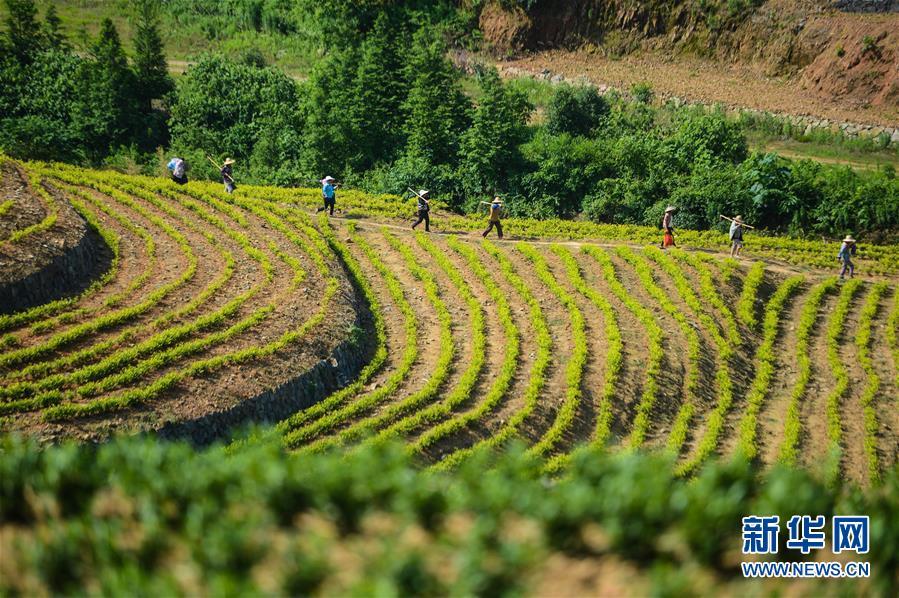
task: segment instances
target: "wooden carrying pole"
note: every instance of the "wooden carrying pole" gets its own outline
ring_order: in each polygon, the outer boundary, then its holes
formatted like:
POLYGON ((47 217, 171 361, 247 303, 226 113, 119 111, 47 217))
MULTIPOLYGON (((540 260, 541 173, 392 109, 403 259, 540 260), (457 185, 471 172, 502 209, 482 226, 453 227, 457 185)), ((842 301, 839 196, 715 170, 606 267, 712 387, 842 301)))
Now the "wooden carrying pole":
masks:
MULTIPOLYGON (((218 169, 221 171, 222 167, 218 164, 209 156, 207 154, 207 159, 218 169)), ((233 178, 229 175, 224 173, 222 173, 224 176, 231 180, 232 184, 233 183, 235 182, 233 178)))
MULTIPOLYGON (((755 227, 749 225, 742 222, 737 223, 743 227, 750 229, 755 229, 755 227)), ((727 217, 723 215, 719 215, 720 218, 731 222, 736 222, 734 219, 727 217)))

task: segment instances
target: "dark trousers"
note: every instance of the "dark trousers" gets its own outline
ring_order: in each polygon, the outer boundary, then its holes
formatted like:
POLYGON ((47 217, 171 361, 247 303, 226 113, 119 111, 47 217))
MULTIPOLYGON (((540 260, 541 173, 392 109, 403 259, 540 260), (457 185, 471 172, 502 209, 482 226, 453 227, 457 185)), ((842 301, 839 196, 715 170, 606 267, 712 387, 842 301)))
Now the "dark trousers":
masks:
POLYGON ((429 210, 418 210, 418 218, 412 226, 414 230, 420 222, 425 222, 425 230, 429 232, 429 210))
POLYGON ((502 226, 500 221, 490 221, 488 226, 486 230, 482 234, 483 237, 486 237, 495 226, 498 234, 498 238, 503 239, 503 233, 502 226))
POLYGON ((186 175, 184 175, 180 177, 178 177, 173 174, 171 178, 172 178, 172 180, 178 184, 182 185, 187 183, 188 181, 186 175))
POLYGON ((336 201, 335 198, 323 198, 324 202, 324 205, 316 210, 316 214, 322 211, 326 211, 330 210, 330 215, 333 215, 336 201))

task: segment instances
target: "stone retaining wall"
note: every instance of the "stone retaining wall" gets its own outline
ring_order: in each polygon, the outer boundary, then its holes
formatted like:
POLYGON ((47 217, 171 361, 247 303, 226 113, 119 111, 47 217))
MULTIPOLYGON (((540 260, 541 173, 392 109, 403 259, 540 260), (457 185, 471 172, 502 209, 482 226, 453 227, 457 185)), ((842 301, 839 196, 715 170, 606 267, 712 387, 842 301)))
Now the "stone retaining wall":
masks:
MULTIPOLYGON (((193 420, 168 423, 156 431, 157 437, 168 440, 186 440, 199 447, 230 439, 234 431, 250 423, 268 424, 280 421, 321 401, 330 394, 352 382, 367 362, 370 352, 364 343, 349 339, 342 342, 333 350, 329 358, 321 360, 308 370, 276 387, 239 403, 228 409, 208 414, 193 420)), ((362 318, 357 309, 356 325, 360 327, 362 318)))
POLYGON ((111 254, 101 237, 87 225, 68 203, 60 201, 58 221, 66 220, 68 224, 65 238, 46 233, 35 239, 23 240, 21 248, 17 246, 15 255, 3 256, 3 267, 13 272, 29 272, 21 278, 0 285, 0 313, 4 314, 19 311, 65 297, 78 294, 90 285, 93 278, 108 267, 111 254), (33 242, 41 244, 40 251, 28 249, 33 242), (45 263, 38 265, 34 263, 38 252, 45 263))

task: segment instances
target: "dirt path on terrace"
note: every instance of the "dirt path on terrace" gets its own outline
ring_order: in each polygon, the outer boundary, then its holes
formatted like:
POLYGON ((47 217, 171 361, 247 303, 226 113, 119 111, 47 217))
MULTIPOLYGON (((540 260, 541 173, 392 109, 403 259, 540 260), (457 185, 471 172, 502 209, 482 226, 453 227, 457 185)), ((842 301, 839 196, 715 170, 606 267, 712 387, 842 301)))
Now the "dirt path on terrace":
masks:
POLYGON ((798 82, 786 79, 764 77, 749 67, 680 56, 670 61, 650 55, 633 55, 618 59, 608 58, 582 50, 571 51, 554 50, 533 54, 509 61, 499 63, 498 67, 514 67, 538 74, 545 69, 571 79, 582 76, 594 83, 627 91, 636 83, 650 83, 658 96, 676 96, 690 101, 708 104, 721 103, 733 107, 741 107, 793 115, 812 115, 838 122, 849 122, 893 127, 899 120, 899 108, 882 105, 863 108, 849 101, 825 100, 809 90, 802 89, 798 82))

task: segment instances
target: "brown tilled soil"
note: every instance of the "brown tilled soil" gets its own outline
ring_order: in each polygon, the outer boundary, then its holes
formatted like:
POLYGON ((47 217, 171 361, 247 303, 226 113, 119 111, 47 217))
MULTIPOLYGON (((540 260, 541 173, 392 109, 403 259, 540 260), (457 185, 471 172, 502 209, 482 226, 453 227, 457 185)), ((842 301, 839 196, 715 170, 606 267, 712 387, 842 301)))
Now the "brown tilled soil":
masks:
MULTIPOLYGON (((615 394, 611 397, 612 413, 610 444, 617 444, 623 441, 631 429, 633 416, 640 399, 648 358, 647 333, 641 322, 612 292, 592 257, 576 252, 582 273, 587 284, 605 296, 612 306, 623 339, 632 339, 631 342, 623 342, 621 368, 618 373, 618 380, 615 394)), ((597 330, 596 335, 600 337, 603 333, 598 322, 594 326, 597 330)), ((600 339, 599 344, 605 349, 605 345, 600 339)))
MULTIPOLYGON (((502 67, 515 67, 537 74, 546 69, 570 79, 584 77, 594 83, 626 91, 638 83, 649 83, 660 97, 674 96, 693 102, 708 104, 720 103, 730 107, 747 108, 785 114, 814 116, 834 122, 847 122, 894 127, 899 121, 899 99, 872 105, 860 105, 853 90, 850 76, 840 77, 833 75, 825 79, 816 72, 832 67, 827 61, 822 66, 812 65, 807 82, 781 77, 768 77, 749 66, 680 56, 675 59, 656 54, 631 55, 617 60, 585 51, 552 50, 533 54, 501 63, 502 67), (845 97, 838 97, 834 88, 840 85, 846 86, 845 97)), ((866 67, 867 61, 855 66, 863 79, 873 77, 874 65, 866 67)), ((895 80, 895 69, 890 76, 895 80)))
POLYGON ((892 292, 886 294, 881 298, 880 307, 873 326, 869 353, 880 381, 880 387, 874 401, 879 426, 878 443, 878 454, 881 470, 886 465, 897 462, 899 458, 899 388, 896 383, 899 379, 899 363, 894 362, 892 352, 886 349, 889 345, 886 334, 888 324, 885 320, 899 290, 899 286, 894 285, 892 292))
MULTIPOLYGON (((758 419, 758 434, 759 456, 762 462, 771 465, 777 460, 783 439, 784 424, 789 406, 793 388, 797 380, 798 372, 798 361, 796 352, 798 323, 805 305, 805 297, 797 293, 781 317, 779 344, 784 349, 778 352, 775 367, 776 374, 773 378, 765 404, 761 410, 758 419)), ((802 292, 807 292, 809 285, 805 284, 802 292)))
POLYGON ((870 290, 870 286, 865 286, 856 292, 845 321, 840 346, 840 357, 849 377, 849 386, 840 401, 840 410, 842 429, 842 442, 843 452, 841 465, 845 477, 864 485, 869 481, 867 459, 864 447, 865 429, 863 412, 859 396, 867 383, 867 377, 858 360, 858 351, 855 340, 859 322, 861 308, 870 290))
POLYGON ((826 401, 835 383, 834 377, 829 364, 827 344, 827 330, 838 299, 838 293, 831 293, 824 297, 818 312, 819 321, 809 341, 809 352, 811 360, 811 376, 800 408, 801 430, 798 451, 801 462, 811 469, 817 470, 827 461, 830 444, 827 428, 826 401))
MULTIPOLYGON (((44 438, 55 438, 62 435, 84 438, 101 438, 115 431, 154 428, 169 422, 194 419, 208 413, 229 408, 243 400, 286 382, 328 356, 336 345, 345 337, 355 317, 354 304, 355 296, 346 277, 339 273, 343 285, 334 298, 328 318, 305 338, 261 362, 221 369, 182 382, 172 391, 146 405, 140 405, 123 412, 59 423, 44 423, 36 413, 17 416, 14 427, 31 431, 44 438)), ((259 250, 267 254, 275 270, 273 282, 266 284, 257 265, 217 230, 212 231, 234 252, 238 265, 234 277, 214 300, 221 303, 257 284, 262 284, 258 293, 233 316, 229 324, 263 306, 271 304, 275 308, 261 323, 221 345, 217 345, 153 372, 159 376, 181 369, 192 361, 267 343, 277 339, 286 331, 297 327, 317 310, 326 285, 305 256, 298 256, 309 276, 296 288, 292 288, 293 271, 268 246, 269 241, 284 254, 297 255, 299 250, 291 241, 254 216, 248 214, 249 226, 243 230, 259 250)), ((200 262, 195 277, 138 321, 147 321, 187 302, 221 272, 222 257, 203 236, 172 218, 171 221, 187 238, 200 262)), ((128 303, 137 302, 147 291, 178 277, 187 263, 183 251, 171 240, 133 212, 129 216, 153 233, 160 258, 148 283, 128 303)), ((123 325, 97 336, 104 339, 121 330, 123 325)), ((204 228, 209 225, 195 218, 197 225, 204 228)), ((205 335, 206 331, 194 334, 194 339, 205 335)), ((154 210, 162 219, 170 218, 154 210)))

